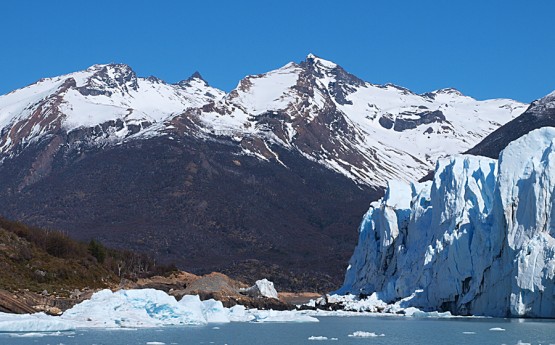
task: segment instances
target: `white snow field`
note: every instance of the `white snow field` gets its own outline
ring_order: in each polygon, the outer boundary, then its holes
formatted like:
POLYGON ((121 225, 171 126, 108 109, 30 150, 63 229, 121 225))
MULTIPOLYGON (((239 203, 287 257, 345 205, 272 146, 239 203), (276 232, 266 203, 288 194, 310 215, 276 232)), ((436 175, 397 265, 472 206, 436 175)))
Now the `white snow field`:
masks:
MULTIPOLYGON (((373 294, 371 304, 381 301, 404 308, 415 307, 426 311, 446 309, 462 314, 497 316, 555 317, 555 128, 546 127, 533 131, 509 144, 500 156, 499 161, 477 156, 460 155, 438 161, 433 181, 409 184, 392 181, 383 199, 372 203, 360 226, 359 242, 351 259, 340 294, 373 294)), ((353 301, 354 306, 365 301, 353 301)))

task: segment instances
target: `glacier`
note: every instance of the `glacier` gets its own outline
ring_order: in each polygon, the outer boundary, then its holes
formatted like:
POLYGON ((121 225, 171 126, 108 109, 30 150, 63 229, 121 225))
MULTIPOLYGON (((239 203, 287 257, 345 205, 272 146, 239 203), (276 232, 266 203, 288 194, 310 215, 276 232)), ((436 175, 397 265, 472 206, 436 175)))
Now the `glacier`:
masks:
POLYGON ((167 326, 199 326, 216 323, 247 322, 318 322, 317 318, 295 311, 282 311, 247 309, 243 306, 239 305, 229 308, 224 307, 221 302, 212 299, 201 301, 198 295, 186 295, 180 301, 160 290, 150 289, 139 289, 121 290, 114 292, 106 289, 94 293, 91 298, 76 305, 59 316, 50 316, 43 313, 18 315, 0 312, 0 332, 52 332, 73 330, 83 328, 107 328, 111 329, 160 327, 167 326))
POLYGON ((405 308, 416 308, 426 311, 448 311, 460 315, 481 315, 507 317, 555 317, 555 128, 544 127, 533 131, 509 144, 497 160, 478 156, 460 155, 438 160, 433 181, 418 183, 390 182, 383 198, 371 204, 359 227, 359 242, 349 263, 343 286, 335 293, 366 296, 405 308))

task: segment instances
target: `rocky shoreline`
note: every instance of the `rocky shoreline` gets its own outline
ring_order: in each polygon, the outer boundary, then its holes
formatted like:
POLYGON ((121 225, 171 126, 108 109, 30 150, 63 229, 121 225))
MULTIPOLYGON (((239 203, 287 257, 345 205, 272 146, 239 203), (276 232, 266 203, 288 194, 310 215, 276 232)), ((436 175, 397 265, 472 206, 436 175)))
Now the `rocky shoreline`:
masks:
MULTIPOLYGON (((113 291, 124 289, 154 289, 163 291, 180 301, 185 295, 198 295, 201 300, 214 299, 221 302, 226 309, 237 305, 264 310, 295 310, 297 305, 306 303, 311 299, 317 298, 321 294, 308 292, 300 293, 285 292, 277 294, 277 298, 272 298, 254 293, 247 293, 249 285, 230 278, 223 274, 215 272, 201 276, 181 271, 167 276, 155 276, 148 278, 141 278, 134 281, 123 279, 119 285, 109 287, 113 291)), ((25 289, 13 292, 0 289, 0 312, 19 314, 27 314, 41 312, 51 315, 58 315, 89 298, 99 289, 86 289, 76 289, 63 294, 50 293, 46 290, 41 293, 36 293, 25 289)))

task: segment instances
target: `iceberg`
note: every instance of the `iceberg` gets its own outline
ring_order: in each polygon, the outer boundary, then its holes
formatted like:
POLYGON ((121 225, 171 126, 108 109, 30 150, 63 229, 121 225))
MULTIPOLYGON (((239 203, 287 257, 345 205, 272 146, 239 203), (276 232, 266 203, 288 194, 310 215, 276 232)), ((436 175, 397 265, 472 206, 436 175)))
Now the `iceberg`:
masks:
POLYGON ((400 308, 417 308, 423 311, 447 311, 460 315, 477 315, 523 317, 555 317, 555 128, 540 128, 510 143, 501 154, 498 161, 484 157, 461 155, 438 160, 433 181, 408 184, 400 182, 390 182, 384 198, 371 204, 359 227, 359 240, 349 264, 343 285, 337 294, 374 295, 386 303, 397 303, 400 308))
POLYGON ((143 289, 139 290, 121 290, 114 292, 105 289, 94 294, 90 300, 84 301, 63 313, 60 319, 74 323, 79 326, 89 327, 120 328, 157 327, 167 325, 202 325, 207 323, 203 308, 200 314, 196 307, 189 307, 185 304, 178 303, 176 299, 162 291, 153 289, 143 289))

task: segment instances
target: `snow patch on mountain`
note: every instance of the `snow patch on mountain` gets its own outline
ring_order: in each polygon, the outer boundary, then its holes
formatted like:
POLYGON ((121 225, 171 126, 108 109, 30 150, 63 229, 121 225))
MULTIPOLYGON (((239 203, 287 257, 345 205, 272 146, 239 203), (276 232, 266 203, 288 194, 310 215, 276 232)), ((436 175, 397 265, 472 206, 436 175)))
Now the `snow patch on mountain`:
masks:
POLYGON ((344 284, 339 293, 369 294, 376 293, 380 300, 390 303, 405 299, 400 306, 404 308, 415 307, 425 310, 447 310, 460 314, 503 316, 555 317, 555 210, 554 206, 555 198, 555 128, 542 128, 514 141, 502 152, 499 161, 483 157, 460 156, 439 160, 433 181, 409 184, 391 183, 384 198, 371 204, 360 226, 359 242, 351 259, 344 284))

